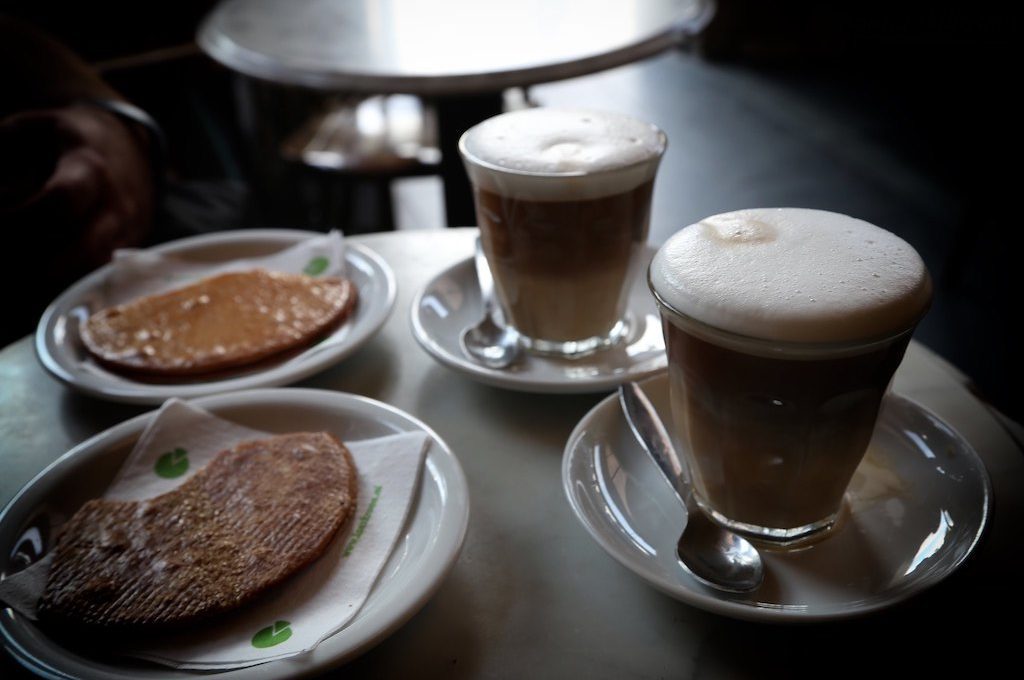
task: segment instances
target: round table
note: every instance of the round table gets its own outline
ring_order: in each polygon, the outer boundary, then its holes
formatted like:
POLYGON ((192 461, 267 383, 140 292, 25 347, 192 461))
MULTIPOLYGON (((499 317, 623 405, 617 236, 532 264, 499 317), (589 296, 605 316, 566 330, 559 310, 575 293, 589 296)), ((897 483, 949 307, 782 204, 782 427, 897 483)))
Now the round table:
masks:
MULTIPOLYGON (((895 379, 894 390, 931 409, 973 445, 989 471, 994 489, 994 515, 977 552, 948 580, 896 607, 860 620, 802 626, 754 624, 727 619, 684 605, 656 591, 601 550, 574 518, 562 490, 560 471, 563 448, 573 427, 604 395, 541 395, 512 392, 479 384, 436 363, 416 343, 410 331, 410 305, 418 290, 443 268, 471 255, 476 229, 463 229, 376 234, 352 238, 380 253, 396 272, 399 292, 394 313, 379 334, 352 357, 299 385, 354 393, 387 402, 425 421, 450 445, 467 473, 471 504, 469 530, 460 558, 436 595, 396 633, 344 668, 351 677, 583 677, 590 678, 784 675, 821 677, 829 667, 858 676, 899 665, 922 676, 931 671, 946 673, 956 662, 967 661, 975 675, 1013 649, 993 641, 998 627, 992 612, 1011 608, 1020 598, 1012 584, 1020 569, 1019 528, 1024 520, 1024 457, 1000 419, 965 388, 963 376, 924 346, 913 342, 895 379)), ((41 469, 73 445, 146 409, 102 402, 77 394, 47 376, 36 360, 29 337, 0 352, 0 503, 5 503, 41 469)))
MULTIPOLYGON (((714 9, 711 0, 519 0, 501 3, 472 0, 291 0, 228 0, 219 4, 203 21, 197 33, 197 43, 211 57, 237 73, 262 81, 334 92, 377 94, 408 93, 431 99, 437 109, 441 158, 440 172, 444 180, 448 225, 475 223, 470 190, 456 149, 459 135, 474 124, 502 111, 502 90, 585 75, 647 58, 688 40, 706 26, 714 9)), ((614 106, 614 93, 609 93, 609 106, 614 106)))

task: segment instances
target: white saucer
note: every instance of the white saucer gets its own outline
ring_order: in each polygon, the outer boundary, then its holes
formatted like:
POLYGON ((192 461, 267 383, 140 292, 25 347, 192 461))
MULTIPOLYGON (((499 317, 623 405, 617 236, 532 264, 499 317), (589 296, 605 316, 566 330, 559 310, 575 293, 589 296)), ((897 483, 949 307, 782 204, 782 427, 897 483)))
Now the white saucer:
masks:
POLYGON ((414 337, 427 352, 445 366, 487 384, 518 391, 550 393, 586 393, 607 391, 626 381, 640 380, 665 369, 666 357, 659 312, 646 284, 646 269, 656 249, 646 246, 630 291, 627 314, 630 327, 626 339, 614 347, 575 359, 525 354, 512 368, 492 369, 470 359, 460 346, 460 337, 464 329, 478 322, 484 315, 475 267, 472 258, 461 261, 432 278, 415 298, 410 310, 414 337))
MULTIPOLYGON (((767 569, 766 581, 755 593, 732 595, 700 585, 676 563, 675 546, 685 522, 685 512, 626 426, 616 394, 602 401, 583 418, 568 440, 562 465, 563 485, 573 510, 588 532, 610 555, 658 589, 685 603, 722 615, 758 621, 808 621, 847 618, 888 607, 943 580, 967 558, 982 535, 990 509, 991 489, 986 469, 972 448, 943 422, 910 400, 888 396, 868 452, 853 478, 839 523, 828 537, 803 549, 763 551, 767 569)), ((666 423, 670 417, 667 376, 659 376, 642 384, 666 423)))
MULTIPOLYGON (((204 379, 148 382, 111 372, 90 358, 77 333, 79 322, 95 310, 90 302, 110 271, 109 264, 74 284, 56 299, 43 314, 36 331, 35 344, 37 356, 46 370, 72 388, 102 399, 127 403, 158 404, 171 397, 190 398, 235 390, 290 384, 331 366, 354 352, 377 332, 390 315, 396 296, 395 277, 389 266, 376 253, 362 245, 347 243, 345 250, 347 275, 359 289, 359 302, 352 316, 326 338, 296 355, 204 379)), ((179 255, 191 259, 214 262, 265 255, 284 249, 302 240, 322 234, 293 230, 242 230, 217 233, 184 239, 152 248, 154 252, 179 255)))
MULTIPOLYGON (((387 637, 426 603, 454 563, 464 539, 468 521, 468 491, 461 465, 445 443, 423 423, 391 406, 362 397, 330 391, 285 388, 248 391, 196 399, 194 403, 242 425, 273 432, 328 430, 348 441, 421 430, 431 436, 419 487, 400 538, 362 609, 344 629, 324 641, 309 655, 216 674, 218 678, 281 678, 324 671, 358 655, 387 637)), ((19 537, 28 535, 50 513, 69 515, 86 499, 99 496, 153 415, 152 411, 124 422, 75 447, 32 480, 0 514, 0 573, 6 573, 19 537)), ((94 658, 61 646, 33 623, 5 608, 0 614, 0 634, 8 651, 30 670, 51 677, 154 678, 182 677, 182 672, 126 659, 94 658)), ((49 533, 43 525, 39 534, 45 537, 49 533)))

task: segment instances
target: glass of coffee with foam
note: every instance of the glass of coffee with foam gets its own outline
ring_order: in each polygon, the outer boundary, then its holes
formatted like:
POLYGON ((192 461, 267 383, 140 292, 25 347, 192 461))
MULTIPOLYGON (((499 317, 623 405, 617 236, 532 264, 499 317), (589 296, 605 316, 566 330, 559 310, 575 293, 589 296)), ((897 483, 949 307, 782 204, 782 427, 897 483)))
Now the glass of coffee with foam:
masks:
POLYGON ((859 219, 823 211, 803 209, 755 209, 712 216, 676 233, 658 250, 649 268, 649 284, 661 310, 668 354, 671 403, 676 437, 689 461, 699 504, 716 520, 734 530, 767 540, 789 542, 817 535, 836 522, 847 487, 868 446, 884 396, 916 326, 930 304, 933 285, 919 254, 898 236, 859 219))
POLYGON ((534 352, 571 357, 587 354, 620 341, 629 333, 625 305, 647 236, 655 174, 668 142, 664 133, 651 124, 618 113, 542 108, 505 113, 487 120, 468 130, 460 140, 460 149, 473 189, 483 248, 494 278, 497 297, 507 323, 520 333, 522 344, 534 352))

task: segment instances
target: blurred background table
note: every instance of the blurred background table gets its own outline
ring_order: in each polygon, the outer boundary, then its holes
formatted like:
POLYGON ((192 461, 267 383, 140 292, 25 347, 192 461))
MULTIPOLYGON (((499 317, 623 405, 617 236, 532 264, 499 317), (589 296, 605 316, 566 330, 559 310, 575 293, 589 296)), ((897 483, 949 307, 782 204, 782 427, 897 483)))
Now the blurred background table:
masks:
MULTIPOLYGON (((415 295, 435 274, 472 253, 474 228, 377 234, 353 238, 379 252, 396 272, 399 292, 394 313, 380 333, 352 357, 299 385, 350 392, 387 402, 425 421, 452 447, 467 475, 471 499, 470 526, 461 556, 437 594, 404 627, 340 671, 348 677, 497 678, 817 677, 856 677, 912 671, 914 677, 949 677, 960 667, 982 678, 1016 658, 1015 646, 1006 644, 1004 626, 1019 610, 1020 527, 1024 521, 1024 455, 998 417, 964 387, 964 376, 922 345, 913 342, 895 380, 895 390, 932 410, 971 442, 987 466, 994 487, 994 515, 976 553, 948 580, 896 607, 859 620, 801 626, 744 623, 705 613, 659 593, 607 555, 576 521, 562 490, 560 471, 564 445, 573 427, 604 395, 559 396, 515 393, 479 384, 434 362, 411 337, 409 308, 415 295)), ((79 441, 147 409, 100 402, 77 394, 48 377, 37 363, 29 337, 0 350, 0 503, 5 503, 43 467, 79 441)), ((10 678, 22 673, 7 659, 0 676, 10 678)))
MULTIPOLYGON (((423 99, 436 110, 440 171, 443 182, 448 225, 474 223, 471 194, 457 149, 458 139, 467 128, 504 110, 504 91, 589 74, 646 58, 692 39, 709 21, 712 4, 709 0, 517 0, 513 2, 386 0, 228 0, 218 5, 199 27, 198 45, 211 57, 238 74, 242 126, 252 125, 249 137, 262 138, 283 124, 272 117, 283 117, 290 102, 315 91, 364 95, 412 94, 423 99)), ((358 170, 359 158, 351 158, 348 169, 358 170)), ((354 131, 358 134, 358 119, 353 120, 354 131)))

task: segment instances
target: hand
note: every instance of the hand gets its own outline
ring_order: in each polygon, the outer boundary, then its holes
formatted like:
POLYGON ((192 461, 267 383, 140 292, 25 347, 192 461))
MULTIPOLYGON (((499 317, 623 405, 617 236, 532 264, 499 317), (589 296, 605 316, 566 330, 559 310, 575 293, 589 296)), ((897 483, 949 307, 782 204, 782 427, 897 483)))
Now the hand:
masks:
POLYGON ((114 249, 139 245, 151 226, 154 204, 154 190, 147 138, 128 123, 99 107, 78 105, 21 113, 0 121, 0 225, 6 242, 15 244, 17 256, 33 259, 36 271, 58 290, 109 260, 114 249))

